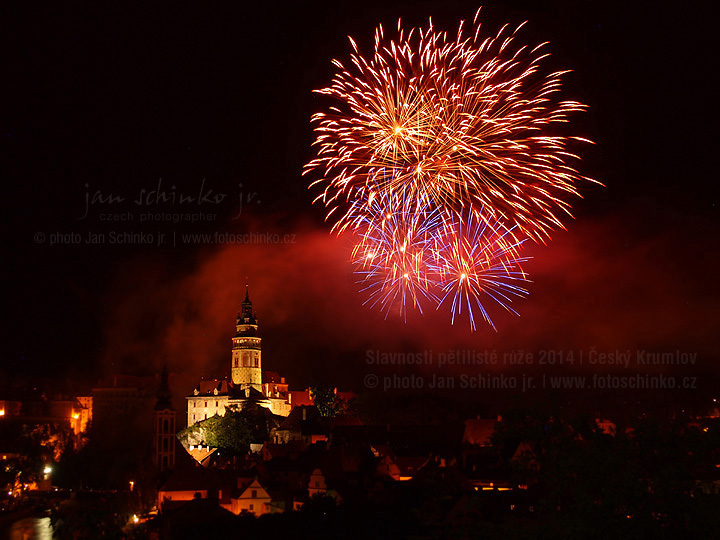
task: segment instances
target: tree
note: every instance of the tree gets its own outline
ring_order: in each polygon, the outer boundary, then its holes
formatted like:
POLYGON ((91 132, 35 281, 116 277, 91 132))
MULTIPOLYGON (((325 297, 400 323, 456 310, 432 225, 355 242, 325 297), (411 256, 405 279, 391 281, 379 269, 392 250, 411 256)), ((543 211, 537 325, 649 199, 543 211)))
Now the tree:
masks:
POLYGON ((337 395, 336 389, 329 386, 317 385, 310 388, 310 394, 316 407, 322 416, 327 417, 332 417, 337 415, 344 410, 344 403, 337 395))
POLYGON ((246 420, 241 413, 233 411, 228 411, 220 420, 215 430, 215 445, 226 453, 241 455, 247 454, 250 448, 252 433, 250 428, 246 420))
POLYGON ((228 410, 224 416, 215 415, 209 418, 196 423, 178 433, 178 437, 185 445, 204 444, 218 448, 227 454, 241 455, 246 454, 249 450, 253 435, 251 427, 242 412, 228 410))

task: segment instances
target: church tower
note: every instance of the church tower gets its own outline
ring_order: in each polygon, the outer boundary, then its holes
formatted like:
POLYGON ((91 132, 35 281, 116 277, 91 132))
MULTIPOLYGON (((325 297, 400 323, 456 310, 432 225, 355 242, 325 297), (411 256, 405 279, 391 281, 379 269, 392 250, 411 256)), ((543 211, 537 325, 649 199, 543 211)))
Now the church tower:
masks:
POLYGON ((153 463, 161 472, 165 470, 174 468, 175 464, 175 446, 176 431, 175 427, 176 415, 171 403, 171 395, 168 382, 168 375, 166 367, 164 365, 161 375, 161 381, 156 395, 157 400, 153 413, 153 463))
POLYGON ((261 350, 261 339, 258 335, 258 327, 256 315, 252 310, 252 302, 250 301, 248 288, 246 284, 246 296, 241 305, 241 312, 237 315, 236 328, 236 334, 232 341, 232 383, 242 390, 253 388, 258 391, 262 391, 261 350))

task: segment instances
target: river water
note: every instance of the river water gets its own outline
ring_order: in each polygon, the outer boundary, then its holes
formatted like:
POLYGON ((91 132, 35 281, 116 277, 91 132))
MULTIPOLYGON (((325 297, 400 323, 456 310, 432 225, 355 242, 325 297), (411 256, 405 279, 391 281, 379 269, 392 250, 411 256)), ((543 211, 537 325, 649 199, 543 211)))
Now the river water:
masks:
POLYGON ((15 522, 4 532, 6 540, 52 540, 52 529, 51 522, 49 517, 29 517, 15 522))

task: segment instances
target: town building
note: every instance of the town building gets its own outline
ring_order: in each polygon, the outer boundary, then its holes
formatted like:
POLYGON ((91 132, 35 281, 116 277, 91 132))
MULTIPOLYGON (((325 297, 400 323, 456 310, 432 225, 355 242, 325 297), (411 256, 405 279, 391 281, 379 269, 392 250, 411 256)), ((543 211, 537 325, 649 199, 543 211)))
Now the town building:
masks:
POLYGON ((0 417, 7 416, 20 416, 21 412, 22 401, 4 400, 0 400, 0 417))
POLYGON ((117 374, 99 381, 98 385, 92 389, 92 417, 95 426, 113 426, 120 419, 134 418, 140 415, 145 416, 152 408, 154 400, 154 393, 157 383, 156 376, 138 376, 117 374))

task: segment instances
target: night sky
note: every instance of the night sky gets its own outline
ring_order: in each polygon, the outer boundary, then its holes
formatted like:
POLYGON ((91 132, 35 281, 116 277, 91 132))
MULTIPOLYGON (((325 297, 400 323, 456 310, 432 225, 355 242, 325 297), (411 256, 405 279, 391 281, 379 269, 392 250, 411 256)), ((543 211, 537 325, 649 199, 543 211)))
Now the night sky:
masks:
POLYGON ((3 184, 9 224, 4 229, 3 281, 7 297, 1 369, 10 374, 86 376, 90 380, 107 373, 154 373, 166 361, 171 371, 189 377, 223 375, 229 367, 230 337, 247 278, 260 321, 264 368, 283 372, 297 388, 321 378, 352 386, 364 371, 366 350, 407 351, 462 349, 638 349, 698 352, 698 372, 716 372, 720 353, 718 270, 720 261, 714 116, 717 112, 717 87, 712 84, 717 34, 708 3, 674 4, 624 2, 485 2, 482 16, 489 32, 529 19, 521 36, 528 44, 551 41, 551 68, 570 69, 563 96, 590 105, 589 112, 574 116, 575 132, 599 143, 582 149, 582 171, 607 186, 586 186, 574 206, 575 218, 546 245, 529 248, 530 297, 515 304, 521 317, 493 310, 497 333, 484 326, 472 334, 465 319, 451 326, 446 311, 404 322, 365 307, 349 262, 350 240, 333 238, 300 170, 312 156, 310 115, 327 104, 311 91, 330 82, 332 58, 348 55, 348 33, 369 51, 376 24, 423 24, 432 15, 435 26, 454 31, 460 19, 471 19, 479 3, 450 0, 441 2, 356 2, 230 3, 222 9, 196 1, 134 6, 125 2, 87 6, 6 4, 8 67, 4 146, 11 163, 3 184), (236 245, 182 241, 183 233, 276 233, 282 242, 236 245), (214 213, 214 217, 194 222, 140 221, 144 215, 214 213), (128 232, 153 236, 152 244, 112 245, 109 235, 128 232), (223 200, 179 203, 179 194, 194 197, 201 190, 223 200), (158 181, 166 194, 177 193, 175 203, 152 200, 158 181), (105 234, 105 242, 89 243, 88 234, 105 234), (99 191, 101 200, 85 206, 99 191))

